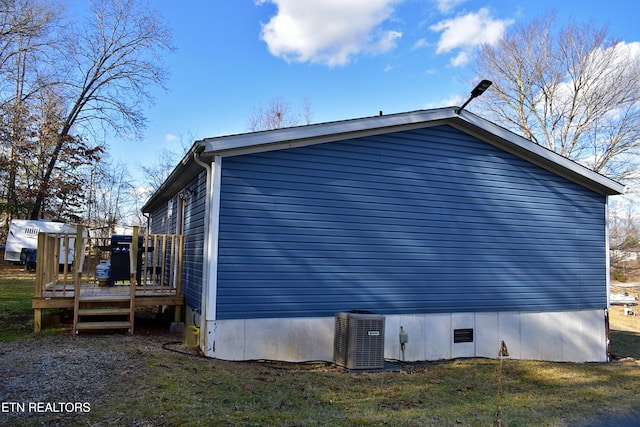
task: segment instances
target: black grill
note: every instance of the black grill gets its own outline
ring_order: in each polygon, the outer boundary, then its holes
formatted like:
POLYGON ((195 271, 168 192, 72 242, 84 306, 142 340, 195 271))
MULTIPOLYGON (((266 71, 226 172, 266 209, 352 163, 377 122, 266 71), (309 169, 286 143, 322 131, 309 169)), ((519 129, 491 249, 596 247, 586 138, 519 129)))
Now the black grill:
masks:
MULTIPOLYGON (((131 272, 130 271, 130 251, 132 240, 132 236, 128 235, 112 235, 110 248, 111 252, 111 272, 110 279, 112 282, 125 281, 129 281, 131 272)), ((143 239, 141 235, 138 239, 137 264, 136 279, 139 283, 141 275, 141 270, 143 246, 143 239)))

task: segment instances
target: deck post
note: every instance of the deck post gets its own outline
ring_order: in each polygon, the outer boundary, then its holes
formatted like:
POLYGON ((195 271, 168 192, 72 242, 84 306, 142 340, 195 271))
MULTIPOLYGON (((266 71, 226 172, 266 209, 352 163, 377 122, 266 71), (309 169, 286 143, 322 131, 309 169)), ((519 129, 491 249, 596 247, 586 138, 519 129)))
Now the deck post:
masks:
POLYGON ((45 233, 44 250, 40 259, 44 261, 43 264, 44 284, 53 283, 52 291, 54 296, 56 296, 56 285, 58 281, 58 273, 59 259, 57 255, 59 251, 59 241, 53 234, 53 236, 48 233, 45 233))
POLYGON ((38 257, 37 254, 44 254, 45 240, 45 236, 43 233, 39 233, 38 236, 37 248, 36 257, 36 270, 35 293, 35 297, 44 297, 44 284, 43 271, 45 267, 42 261, 43 257, 42 256, 38 257))
MULTIPOLYGON (((77 225, 76 230, 76 234, 74 248, 74 261, 73 259, 74 267, 73 269, 74 273, 74 281, 79 292, 83 271, 84 251, 84 227, 81 225, 77 225)), ((68 245, 68 235, 65 241, 68 245)), ((69 258, 68 257, 68 248, 65 257, 69 258)))
MULTIPOLYGON (((40 263, 36 257, 36 272, 35 289, 34 296, 37 298, 42 298, 44 295, 44 287, 43 272, 44 266, 41 258, 40 263)), ((42 312, 41 308, 34 308, 34 334, 38 334, 41 330, 42 312)), ((39 233, 38 236, 37 246, 37 250, 36 254, 44 254, 44 241, 45 237, 43 233, 39 233)))
POLYGON ((138 247, 139 226, 134 226, 133 231, 131 247, 129 252, 130 260, 130 316, 129 314, 130 324, 129 334, 133 335, 134 329, 135 305, 135 300, 137 281, 137 273, 138 247))
POLYGON ((38 308, 34 308, 34 334, 39 334, 41 330, 42 320, 42 309, 38 308))
POLYGON ((84 227, 81 225, 77 225, 76 229, 76 233, 74 249, 74 271, 82 273, 85 255, 84 227))
POLYGON ((80 264, 80 249, 83 242, 82 235, 82 226, 78 224, 74 250, 74 274, 73 278, 74 288, 74 318, 73 325, 74 325, 72 333, 75 336, 78 332, 76 327, 79 321, 80 300, 81 288, 80 284, 82 272, 82 267, 80 264))
POLYGON ((129 253, 130 269, 130 284, 134 286, 137 282, 136 276, 137 274, 138 243, 139 229, 138 225, 133 227, 133 232, 131 245, 129 253))

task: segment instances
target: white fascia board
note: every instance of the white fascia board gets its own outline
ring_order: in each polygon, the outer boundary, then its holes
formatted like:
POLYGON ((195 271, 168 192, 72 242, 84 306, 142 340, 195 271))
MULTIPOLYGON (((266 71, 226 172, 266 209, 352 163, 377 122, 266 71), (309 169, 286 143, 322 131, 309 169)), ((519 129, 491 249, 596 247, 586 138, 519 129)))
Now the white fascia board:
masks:
POLYGON ((251 133, 210 138, 204 140, 206 154, 221 154, 227 156, 231 155, 246 154, 247 150, 253 152, 274 150, 304 146, 391 132, 403 129, 434 126, 455 116, 453 107, 433 110, 426 110, 341 121, 256 132, 251 133))

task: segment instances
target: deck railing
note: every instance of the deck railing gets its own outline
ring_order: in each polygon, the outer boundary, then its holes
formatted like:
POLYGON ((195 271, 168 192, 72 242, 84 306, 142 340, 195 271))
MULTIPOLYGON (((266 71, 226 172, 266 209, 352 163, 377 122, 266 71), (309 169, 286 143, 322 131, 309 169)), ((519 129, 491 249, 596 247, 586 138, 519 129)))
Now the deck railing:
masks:
POLYGON ((111 238, 99 238, 88 236, 83 226, 78 226, 76 234, 58 233, 40 233, 38 237, 35 296, 43 298, 73 297, 76 286, 83 284, 97 284, 110 286, 132 285, 146 292, 158 293, 167 292, 180 294, 182 290, 181 278, 183 246, 183 236, 178 234, 140 234, 135 226, 128 252, 129 278, 120 278, 103 283, 96 275, 96 268, 101 261, 111 259, 111 238))

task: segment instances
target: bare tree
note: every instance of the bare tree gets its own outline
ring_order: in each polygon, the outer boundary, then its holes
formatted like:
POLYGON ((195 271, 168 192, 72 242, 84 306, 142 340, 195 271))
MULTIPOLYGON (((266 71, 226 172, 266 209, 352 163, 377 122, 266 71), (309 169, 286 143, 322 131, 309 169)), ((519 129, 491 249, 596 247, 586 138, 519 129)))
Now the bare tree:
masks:
POLYGON ((311 98, 307 96, 305 96, 303 100, 302 110, 305 124, 307 125, 312 123, 313 117, 313 112, 311 98))
POLYGON ((54 48, 53 35, 57 31, 62 8, 40 0, 0 0, 0 111, 2 118, 0 125, 0 144, 4 149, 1 161, 3 172, 3 186, 5 190, 2 213, 3 220, 3 228, 7 228, 9 220, 19 215, 25 204, 18 196, 17 185, 20 163, 24 164, 24 160, 19 154, 32 145, 37 121, 35 106, 37 101, 33 99, 49 83, 42 73, 43 67, 54 48))
MULTIPOLYGON (((257 105, 253 110, 248 117, 248 126, 251 131, 267 130, 299 125, 301 121, 300 116, 291 106, 289 102, 282 96, 278 96, 271 99, 267 105, 257 105)), ((310 124, 313 116, 311 106, 311 100, 306 96, 303 101, 302 113, 305 124, 310 124)))
POLYGON ((164 149, 157 152, 155 162, 151 164, 148 163, 139 165, 139 167, 143 174, 145 183, 144 184, 148 191, 147 197, 149 196, 159 189, 160 187, 176 166, 180 158, 178 154, 168 149, 164 149))
POLYGON ((569 23, 557 28, 555 16, 551 14, 537 19, 506 34, 496 45, 483 45, 477 55, 475 73, 493 81, 493 85, 475 106, 485 108, 490 117, 501 125, 521 133, 527 138, 560 154, 578 161, 597 171, 618 179, 625 179, 637 167, 634 156, 640 149, 640 73, 640 52, 631 45, 610 38, 605 27, 596 27, 590 24, 569 23))
POLYGON ((79 29, 70 29, 62 47, 69 66, 60 77, 61 97, 66 100, 66 107, 57 134, 57 139, 45 170, 31 215, 34 219, 39 217, 53 172, 65 146, 73 135, 91 131, 92 127, 103 126, 120 134, 140 134, 145 124, 142 109, 143 102, 152 100, 149 88, 163 85, 167 74, 161 63, 160 56, 164 51, 172 49, 170 33, 157 12, 142 7, 140 2, 132 0, 97 0, 91 4, 92 14, 79 29))
POLYGON ((57 28, 58 22, 63 9, 60 5, 54 5, 49 2, 40 0, 0 0, 0 78, 0 106, 4 107, 6 103, 13 104, 34 92, 26 89, 30 86, 37 87, 37 68, 34 63, 45 59, 45 55, 52 46, 50 34, 57 28), (27 81, 27 74, 32 78, 27 81))
MULTIPOLYGON (((104 148, 100 146, 90 146, 81 136, 68 136, 60 152, 60 158, 51 172, 41 211, 43 217, 65 218, 74 222, 81 222, 86 198, 86 181, 89 168, 101 159, 104 148)), ((49 91, 43 91, 40 97, 42 101, 37 109, 41 114, 37 121, 38 125, 37 132, 31 142, 31 155, 27 154, 22 161, 32 170, 31 174, 25 169, 22 176, 31 176, 32 184, 28 186, 29 191, 20 197, 33 209, 41 193, 41 187, 43 178, 47 172, 47 167, 51 155, 56 149, 59 139, 58 129, 63 119, 61 105, 62 101, 56 94, 49 91)))
POLYGON ((87 208, 86 216, 89 227, 100 231, 108 236, 115 231, 115 227, 128 217, 128 208, 132 203, 133 186, 129 179, 130 175, 126 165, 114 163, 104 159, 91 169, 88 182, 89 190, 89 199, 86 204, 87 208))
POLYGON ((139 190, 142 195, 147 198, 157 191, 174 169, 179 161, 185 156, 197 138, 195 132, 189 130, 176 137, 172 148, 164 148, 157 151, 155 161, 151 163, 139 164, 138 167, 142 173, 144 182, 139 190))

